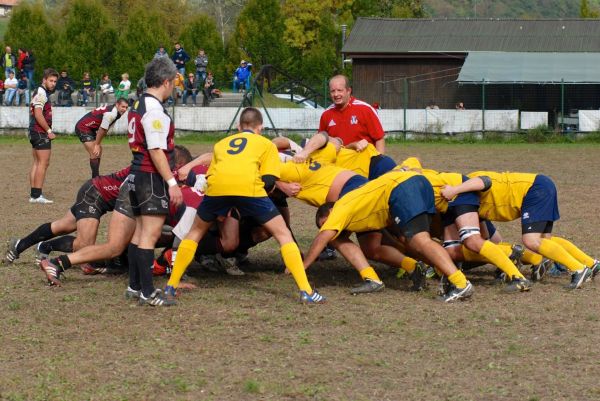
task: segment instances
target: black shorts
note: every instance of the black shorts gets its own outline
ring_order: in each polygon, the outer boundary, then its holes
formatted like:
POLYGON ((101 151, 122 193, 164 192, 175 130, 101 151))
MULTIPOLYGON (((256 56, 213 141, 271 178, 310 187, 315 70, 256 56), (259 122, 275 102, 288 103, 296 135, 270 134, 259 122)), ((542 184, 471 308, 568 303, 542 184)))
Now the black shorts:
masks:
POLYGON ((169 197, 167 185, 160 174, 156 173, 142 172, 137 171, 132 173, 128 176, 127 183, 129 190, 129 196, 134 216, 149 215, 169 215, 169 197))
POLYGON ((110 206, 101 196, 96 188, 92 183, 90 179, 79 189, 75 203, 70 209, 77 221, 86 218, 93 218, 99 220, 103 215, 112 210, 110 206))
POLYGON ((28 137, 33 149, 38 150, 51 150, 51 141, 48 137, 48 133, 41 133, 34 131, 29 131, 28 137))
POLYGON ((86 131, 88 132, 81 131, 77 128, 75 128, 75 132, 77 136, 78 136, 81 143, 92 142, 96 140, 96 132, 94 131, 86 131))
POLYGON ((133 211, 130 200, 129 192, 129 188, 127 184, 127 178, 120 188, 118 196, 115 202, 114 211, 122 214, 132 219, 135 217, 133 211))

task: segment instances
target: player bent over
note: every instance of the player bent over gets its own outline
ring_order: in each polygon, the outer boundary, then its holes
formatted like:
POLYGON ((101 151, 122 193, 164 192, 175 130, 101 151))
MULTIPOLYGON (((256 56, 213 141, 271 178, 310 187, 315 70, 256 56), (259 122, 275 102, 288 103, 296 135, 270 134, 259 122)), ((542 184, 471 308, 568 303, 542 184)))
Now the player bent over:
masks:
POLYGON ((445 302, 449 302, 470 297, 475 289, 461 271, 457 269, 447 252, 437 243, 431 239, 429 232, 432 217, 435 213, 433 188, 424 177, 414 172, 392 171, 348 193, 335 203, 322 206, 317 213, 317 223, 320 227, 320 232, 314 240, 304 261, 304 265, 307 269, 315 260, 327 243, 334 241, 335 246, 357 270, 371 269, 360 248, 349 239, 351 232, 364 232, 383 229, 391 223, 391 228, 398 230, 406 238, 408 249, 422 255, 447 277, 452 285, 442 297, 445 302))
POLYGON ((251 216, 268 230, 281 246, 280 251, 287 269, 291 272, 300 290, 301 300, 308 303, 321 303, 326 299, 311 288, 305 273, 300 252, 282 216, 267 194, 275 188, 275 182, 279 175, 280 164, 277 149, 274 144, 260 135, 263 128, 263 119, 259 110, 249 107, 241 113, 238 128, 240 132, 224 139, 215 144, 211 163, 207 175, 207 187, 205 196, 199 208, 193 226, 179 247, 170 279, 165 290, 169 297, 173 297, 181 277, 193 259, 199 242, 206 233, 214 220, 227 214, 231 208, 236 208, 242 217, 251 216))
POLYGON ((111 127, 128 109, 128 103, 126 99, 120 97, 114 105, 100 107, 93 110, 84 115, 77 123, 75 127, 75 132, 84 146, 89 155, 89 162, 93 178, 99 175, 99 167, 102 150, 101 145, 101 141, 111 127))
MULTIPOLYGON (((457 195, 466 191, 480 191, 480 203, 479 215, 493 221, 510 221, 521 218, 523 244, 531 250, 549 259, 566 266, 571 272, 571 282, 565 288, 572 289, 580 288, 584 282, 600 273, 600 261, 594 259, 586 254, 568 240, 552 235, 553 223, 559 219, 559 213, 556 186, 549 177, 539 174, 518 173, 506 172, 502 173, 487 171, 477 171, 468 175, 471 179, 457 186, 450 186, 445 188, 442 193, 446 199, 452 199, 457 195), (481 177, 489 177, 492 186, 487 185, 481 177)), ((534 270, 545 267, 541 264, 533 266, 532 277, 540 277, 544 275, 534 270)))

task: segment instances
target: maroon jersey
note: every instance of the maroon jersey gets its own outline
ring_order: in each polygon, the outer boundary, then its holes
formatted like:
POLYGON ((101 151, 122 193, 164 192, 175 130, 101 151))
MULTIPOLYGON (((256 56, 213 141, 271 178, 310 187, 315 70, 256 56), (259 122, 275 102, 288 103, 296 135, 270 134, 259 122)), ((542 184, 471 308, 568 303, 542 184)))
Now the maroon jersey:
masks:
POLYGON ((41 134, 47 134, 46 130, 41 127, 38 123, 35 118, 34 112, 35 108, 42 108, 42 113, 45 120, 49 127, 52 127, 52 108, 48 92, 43 86, 40 86, 34 90, 32 94, 30 106, 30 116, 29 131, 35 132, 41 134))
POLYGON ((170 203, 170 208, 169 215, 166 223, 172 227, 176 226, 181 218, 187 207, 197 209, 201 203, 203 199, 204 194, 200 192, 192 187, 187 186, 183 186, 181 189, 183 197, 183 202, 179 207, 175 207, 170 203))
POLYGON ((84 115, 76 124, 76 130, 82 133, 95 133, 101 127, 107 130, 122 116, 118 112, 116 105, 112 103, 112 105, 100 107, 93 110, 84 115))
POLYGON ((105 201, 114 208, 114 204, 118 196, 121 185, 130 173, 130 167, 126 167, 114 173, 107 175, 99 176, 92 179, 92 183, 104 201, 105 201))
POLYGON ((151 149, 162 149, 166 156, 172 169, 174 168, 174 159, 173 155, 174 145, 174 124, 171 118, 158 99, 151 95, 146 93, 136 102, 128 115, 128 142, 133 155, 132 166, 132 172, 140 171, 154 173, 158 172, 151 159, 148 150, 151 149))

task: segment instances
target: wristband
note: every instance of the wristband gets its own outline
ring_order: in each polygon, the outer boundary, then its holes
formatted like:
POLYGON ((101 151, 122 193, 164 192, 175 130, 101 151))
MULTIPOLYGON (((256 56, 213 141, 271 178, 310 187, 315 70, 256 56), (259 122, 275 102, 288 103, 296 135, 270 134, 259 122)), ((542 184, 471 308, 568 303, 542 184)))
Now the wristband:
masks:
POLYGON ((52 128, 49 128, 46 132, 48 133, 46 134, 51 134, 52 132, 52 128))
POLYGON ((167 180, 167 183, 169 187, 177 186, 177 182, 175 178, 171 177, 171 178, 167 180))

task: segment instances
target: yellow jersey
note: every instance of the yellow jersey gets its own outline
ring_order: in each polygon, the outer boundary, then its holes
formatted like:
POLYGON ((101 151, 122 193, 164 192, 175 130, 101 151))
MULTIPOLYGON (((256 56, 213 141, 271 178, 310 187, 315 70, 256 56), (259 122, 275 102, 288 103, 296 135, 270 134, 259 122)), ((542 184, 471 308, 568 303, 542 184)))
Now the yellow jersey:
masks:
POLYGON ((488 176, 492 182, 491 188, 486 191, 480 192, 480 202, 479 215, 483 218, 494 221, 512 221, 520 218, 523 199, 532 185, 537 174, 504 172, 502 173, 487 171, 478 171, 468 174, 469 178, 481 176, 488 176))
POLYGON ((207 187, 206 194, 210 196, 232 196, 263 197, 267 196, 261 176, 270 175, 280 178, 280 163, 277 148, 271 141, 258 134, 250 132, 242 132, 227 137, 215 144, 211 163, 207 173, 207 187))
POLYGON ((448 202, 441 194, 441 189, 447 185, 456 186, 462 184, 462 174, 458 173, 437 172, 437 171, 429 169, 423 169, 422 174, 429 182, 433 188, 435 200, 435 207, 437 212, 442 213, 446 213, 448 206, 448 202))
POLYGON ((326 199, 333 182, 338 174, 346 170, 333 165, 323 164, 311 158, 304 163, 296 163, 289 161, 281 164, 281 171, 280 180, 286 182, 295 182, 300 184, 302 188, 300 192, 295 197, 313 206, 318 207, 326 203, 326 199))
POLYGON ((310 159, 311 159, 322 164, 335 164, 337 156, 337 151, 335 146, 332 143, 328 142, 325 146, 315 151, 310 155, 310 159))
POLYGON ((366 178, 369 178, 369 174, 371 158, 380 154, 372 144, 369 144, 361 153, 354 150, 345 148, 341 148, 337 154, 337 158, 335 162, 336 166, 351 170, 360 175, 366 178))
POLYGON ((321 231, 328 230, 332 230, 337 231, 335 238, 343 231, 346 230, 353 232, 362 232, 381 229, 387 227, 391 222, 389 208, 389 200, 392 190, 401 183, 410 178, 419 175, 415 172, 391 171, 367 183, 361 187, 349 192, 336 202, 328 218, 321 228, 321 231))

